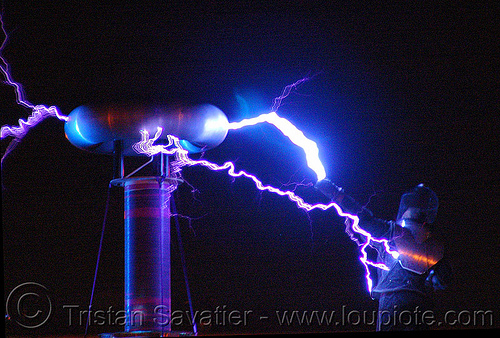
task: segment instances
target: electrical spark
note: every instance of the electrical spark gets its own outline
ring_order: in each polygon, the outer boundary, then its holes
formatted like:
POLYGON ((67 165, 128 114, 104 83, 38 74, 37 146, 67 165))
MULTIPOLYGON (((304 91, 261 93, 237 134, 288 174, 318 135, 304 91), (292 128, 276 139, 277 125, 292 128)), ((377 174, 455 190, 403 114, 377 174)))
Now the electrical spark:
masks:
POLYGON ((279 97, 275 98, 274 101, 271 112, 266 114, 262 114, 254 118, 247 119, 237 122, 229 123, 228 130, 236 130, 244 127, 251 126, 261 123, 266 122, 274 126, 284 135, 289 138, 292 143, 302 148, 306 156, 306 161, 309 168, 315 172, 317 181, 319 181, 326 178, 326 171, 319 157, 319 150, 317 144, 313 141, 307 138, 302 131, 297 128, 290 122, 286 119, 278 116, 277 111, 281 105, 282 101, 292 93, 290 92, 304 82, 309 80, 309 78, 302 78, 294 83, 286 86, 279 97))
POLYGON ((272 113, 262 114, 254 118, 249 119, 245 119, 239 122, 229 123, 229 130, 236 130, 248 126, 252 126, 259 123, 266 122, 273 125, 285 135, 289 138, 291 142, 300 147, 304 150, 308 167, 315 172, 317 181, 323 180, 326 176, 326 171, 319 158, 319 149, 316 143, 305 136, 303 132, 298 129, 290 122, 286 119, 278 116, 276 112, 270 112, 272 113))
POLYGON ((310 78, 306 77, 299 80, 292 84, 288 85, 283 89, 282 94, 274 99, 273 104, 271 111, 276 112, 279 108, 280 107, 283 100, 288 97, 292 90, 297 88, 300 85, 305 82, 309 80, 309 79, 310 78))
POLYGON ((25 120, 19 119, 19 127, 11 126, 2 126, 0 133, 1 139, 8 137, 13 137, 18 140, 24 137, 30 129, 48 117, 56 117, 63 121, 67 121, 67 117, 60 114, 58 110, 55 106, 48 107, 41 105, 36 105, 38 106, 33 106, 31 115, 25 120))
MULTIPOLYGON (((172 164, 174 173, 179 173, 182 167, 200 165, 214 171, 227 171, 228 175, 234 178, 245 177, 253 181, 258 190, 265 191, 286 197, 296 204, 298 208, 308 212, 316 209, 325 210, 334 208, 339 216, 344 217, 352 222, 352 230, 366 239, 360 247, 361 256, 359 258, 365 269, 365 275, 368 291, 371 292, 373 284, 370 274, 369 266, 385 270, 390 270, 384 263, 370 261, 366 250, 367 246, 380 246, 396 260, 399 256, 398 252, 391 249, 387 240, 376 238, 359 226, 359 220, 358 216, 345 212, 337 203, 333 202, 326 204, 311 204, 306 202, 293 191, 280 189, 263 183, 255 176, 242 170, 236 171, 234 163, 228 161, 221 165, 204 160, 194 160, 189 158, 187 150, 183 149, 178 138, 167 134, 168 145, 154 145, 154 142, 160 138, 162 131, 159 127, 152 140, 146 130, 141 130, 141 141, 133 145, 134 151, 151 156, 160 153, 175 155, 176 159, 172 164)), ((290 122, 276 113, 283 99, 289 95, 293 89, 308 79, 304 78, 285 87, 281 95, 275 99, 271 112, 237 122, 229 123, 228 130, 235 130, 265 122, 273 125, 285 135, 290 141, 304 150, 308 167, 314 171, 318 181, 326 178, 326 172, 319 158, 319 150, 316 143, 308 138, 290 122)))
MULTIPOLYGON (((194 160, 189 158, 187 150, 183 149, 178 138, 171 135, 167 135, 168 145, 157 145, 153 143, 160 138, 163 129, 159 128, 152 139, 146 130, 141 130, 141 140, 132 146, 137 153, 152 156, 159 153, 175 155, 176 160, 172 162, 172 175, 179 175, 182 167, 199 165, 214 171, 227 171, 228 175, 234 178, 245 177, 253 181, 257 189, 261 191, 267 191, 282 196, 286 196, 300 208, 308 212, 316 209, 325 210, 334 208, 339 216, 345 217, 351 221, 353 230, 367 239, 360 247, 361 255, 359 259, 365 268, 368 291, 372 290, 373 283, 370 276, 369 265, 381 269, 390 270, 385 264, 369 261, 366 248, 376 243, 381 244, 395 259, 400 254, 391 250, 387 240, 375 238, 368 232, 359 227, 359 220, 358 216, 344 212, 339 205, 334 202, 327 204, 311 204, 306 202, 293 191, 280 189, 263 183, 255 176, 242 170, 237 171, 233 162, 226 162, 220 165, 204 160, 194 160)), ((305 153, 307 165, 316 175, 317 182, 326 178, 326 172, 319 158, 319 150, 317 144, 308 138, 290 122, 284 118, 278 116, 277 111, 284 99, 298 86, 309 79, 307 77, 285 87, 281 95, 274 100, 272 109, 270 113, 260 115, 256 117, 229 124, 229 130, 235 130, 265 122, 274 126, 282 132, 294 144, 302 148, 305 153)), ((67 121, 68 117, 61 114, 56 106, 34 105, 27 100, 22 86, 13 80, 9 65, 3 56, 3 52, 7 42, 8 36, 0 15, 1 27, 5 37, 0 49, 0 69, 5 79, 5 83, 13 87, 16 95, 16 102, 22 107, 31 109, 31 115, 25 120, 19 119, 19 126, 2 126, 0 133, 1 138, 14 137, 13 141, 9 145, 1 160, 5 158, 28 132, 33 127, 48 117, 55 117, 62 121, 67 121)))
POLYGON ((389 248, 388 240, 375 238, 371 234, 360 227, 358 216, 343 211, 341 207, 336 203, 332 202, 328 204, 311 204, 304 201, 300 196, 296 195, 294 191, 284 190, 262 183, 257 177, 242 170, 236 171, 234 163, 228 161, 221 165, 204 160, 196 160, 189 158, 187 150, 183 149, 178 138, 171 135, 167 135, 168 145, 153 145, 154 141, 160 138, 162 131, 159 127, 153 138, 149 139, 149 133, 145 130, 141 130, 141 141, 132 146, 136 152, 149 156, 153 156, 159 153, 171 155, 175 155, 175 161, 172 162, 173 172, 180 172, 181 167, 190 166, 202 166, 214 171, 227 171, 228 175, 235 178, 240 177, 245 177, 253 181, 258 190, 265 191, 286 197, 296 204, 298 208, 308 212, 316 209, 325 210, 334 208, 339 216, 348 218, 353 222, 352 229, 357 233, 365 237, 367 241, 360 247, 361 255, 359 258, 360 262, 364 265, 366 273, 365 275, 369 292, 371 292, 373 284, 370 274, 369 265, 380 269, 389 270, 389 267, 382 263, 373 262, 368 259, 367 247, 372 246, 376 243, 381 244, 387 252, 396 258, 400 255, 389 248))
POLYGON ((0 70, 5 79, 4 83, 14 88, 17 104, 25 108, 31 109, 31 115, 25 120, 19 119, 19 123, 18 126, 13 126, 5 125, 1 127, 0 134, 0 138, 12 137, 14 138, 10 143, 1 159, 2 164, 4 159, 15 147, 28 132, 33 127, 48 117, 55 117, 62 121, 67 121, 68 117, 61 114, 56 106, 52 106, 48 107, 43 105, 34 105, 27 100, 21 84, 13 80, 10 70, 10 66, 4 57, 3 52, 7 43, 8 36, 3 20, 0 14, 0 25, 5 37, 0 48, 0 70))

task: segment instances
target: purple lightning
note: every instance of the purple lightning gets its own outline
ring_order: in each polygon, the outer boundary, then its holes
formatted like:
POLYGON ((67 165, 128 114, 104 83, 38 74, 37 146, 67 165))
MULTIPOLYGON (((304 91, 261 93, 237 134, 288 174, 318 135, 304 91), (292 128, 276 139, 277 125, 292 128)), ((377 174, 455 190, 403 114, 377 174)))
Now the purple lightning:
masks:
POLYGON ((276 112, 279 108, 280 107, 283 100, 289 96, 291 92, 303 83, 309 80, 308 76, 303 78, 301 79, 292 84, 288 85, 283 89, 282 94, 274 99, 273 104, 271 111, 276 112))
MULTIPOLYGON (((162 131, 159 127, 152 140, 146 130, 141 130, 141 141, 132 146, 136 152, 152 156, 158 153, 164 153, 170 155, 175 155, 176 159, 172 164, 174 173, 180 173, 182 167, 200 165, 214 171, 226 170, 231 177, 246 177, 253 181, 257 189, 288 197, 292 201, 300 208, 308 212, 315 209, 326 210, 333 207, 339 216, 345 217, 352 223, 351 230, 362 236, 366 240, 360 246, 361 255, 359 259, 365 268, 368 292, 372 292, 373 282, 370 275, 369 266, 385 270, 390 270, 385 264, 369 261, 366 248, 375 244, 382 245, 385 251, 396 259, 399 255, 398 251, 391 250, 387 240, 373 237, 370 233, 359 226, 359 220, 358 216, 344 212, 340 206, 334 202, 327 204, 310 204, 305 201, 293 191, 284 190, 264 184, 257 177, 242 170, 237 172, 232 162, 226 162, 220 165, 204 160, 194 160, 188 157, 188 151, 181 147, 178 137, 167 135, 168 145, 154 145, 155 141, 160 138, 162 131)), ((285 87, 281 95, 274 100, 273 111, 267 114, 263 114, 251 119, 246 119, 242 121, 229 124, 229 129, 234 130, 264 122, 271 124, 277 128, 295 144, 301 147, 305 152, 308 165, 316 174, 318 181, 326 178, 326 173, 318 155, 319 151, 316 143, 306 138, 303 133, 287 120, 277 115, 276 111, 281 104, 282 100, 288 96, 294 88, 308 79, 305 78, 285 87)))
MULTIPOLYGON (((373 284, 368 266, 386 270, 390 269, 385 264, 369 261, 366 248, 375 243, 382 244, 386 251, 395 258, 399 256, 398 252, 391 250, 387 240, 375 238, 368 232, 359 227, 359 220, 358 216, 344 212, 339 205, 334 202, 327 204, 311 204, 306 202, 293 191, 280 189, 263 183, 255 176, 242 170, 237 171, 233 162, 225 162, 222 166, 205 160, 194 160, 188 157, 188 151, 182 148, 179 139, 171 135, 167 135, 168 145, 154 145, 154 142, 160 138, 162 131, 159 127, 154 137, 150 139, 149 132, 141 130, 141 141, 133 145, 133 149, 138 153, 150 156, 160 153, 175 155, 176 159, 172 164, 172 175, 180 175, 181 167, 200 165, 214 171, 220 171, 227 170, 228 175, 235 178, 243 176, 253 181, 257 189, 287 197, 297 205, 297 207, 308 212, 315 209, 326 210, 333 207, 339 216, 347 218, 352 224, 352 230, 366 239, 360 246, 361 255, 359 259, 365 268, 368 290, 371 291, 373 284)), ((295 144, 304 150, 308 167, 315 172, 318 181, 326 178, 326 172, 319 158, 319 151, 316 143, 309 139, 289 121, 279 116, 276 112, 285 98, 298 86, 309 79, 307 77, 285 87, 281 95, 274 100, 271 112, 251 119, 229 124, 229 130, 235 130, 265 122, 275 126, 279 130, 295 144)), ((34 105, 27 100, 21 84, 14 81, 11 75, 9 65, 2 54, 8 38, 1 16, 0 21, 5 38, 0 48, 0 69, 5 78, 5 83, 13 87, 16 94, 16 102, 25 108, 31 109, 31 115, 25 120, 19 119, 19 126, 2 126, 0 134, 2 139, 9 136, 13 138, 1 160, 2 161, 27 133, 30 129, 48 117, 56 117, 60 120, 67 121, 68 117, 61 114, 55 106, 34 105)))
POLYGON ((53 106, 47 107, 43 105, 34 105, 27 100, 21 84, 14 81, 11 75, 9 64, 3 56, 3 52, 8 40, 8 35, 5 29, 1 14, 0 17, 0 25, 5 37, 0 48, 0 69, 5 79, 4 83, 13 87, 16 95, 16 100, 17 104, 25 108, 31 109, 31 115, 25 120, 19 119, 19 123, 18 126, 10 126, 6 125, 1 127, 0 134, 0 138, 12 137, 14 138, 8 146, 4 154, 1 159, 2 164, 4 159, 15 147, 27 133, 30 129, 48 117, 56 117, 60 120, 67 121, 68 118, 60 113, 57 107, 53 106))
POLYGON ((242 170, 236 171, 235 166, 232 162, 226 162, 220 165, 204 160, 194 160, 189 158, 187 150, 183 149, 178 138, 171 135, 167 135, 168 145, 152 145, 161 135, 162 130, 159 127, 154 137, 150 139, 147 131, 141 130, 141 141, 132 146, 136 152, 152 156, 159 153, 164 153, 170 155, 175 155, 176 160, 172 162, 173 169, 172 173, 179 173, 181 168, 185 166, 202 166, 214 171, 220 171, 227 170, 228 175, 232 177, 245 177, 253 181, 257 189, 287 197, 296 204, 298 208, 302 209, 308 212, 315 209, 326 210, 333 207, 339 216, 348 218, 352 223, 352 230, 366 238, 366 240, 360 247, 361 255, 359 258, 365 269, 368 290, 371 292, 373 284, 372 280, 370 276, 369 265, 381 269, 390 270, 385 264, 373 262, 368 260, 367 247, 376 243, 381 244, 387 252, 395 258, 399 256, 398 252, 391 250, 386 239, 380 239, 373 237, 370 233, 359 227, 359 220, 358 216, 344 212, 338 204, 334 202, 327 204, 311 204, 306 202, 293 191, 279 189, 262 183, 257 177, 242 170))

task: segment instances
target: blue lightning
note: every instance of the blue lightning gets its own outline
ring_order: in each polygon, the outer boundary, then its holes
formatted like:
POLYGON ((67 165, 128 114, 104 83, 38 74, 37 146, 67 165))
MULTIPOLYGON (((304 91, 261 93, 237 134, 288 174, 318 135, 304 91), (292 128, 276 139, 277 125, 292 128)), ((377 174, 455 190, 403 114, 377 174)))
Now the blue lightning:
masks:
MULTIPOLYGON (((382 245, 386 252, 396 259, 399 257, 399 253, 391 249, 387 240, 377 238, 359 226, 359 220, 358 216, 343 211, 337 203, 333 202, 326 204, 311 204, 306 202, 292 190, 284 190, 265 184, 254 175, 242 170, 236 171, 234 163, 228 161, 221 165, 204 160, 194 160, 189 158, 187 150, 183 149, 178 138, 167 134, 168 145, 153 145, 161 136, 163 130, 159 127, 153 138, 149 138, 149 133, 145 130, 141 130, 141 141, 133 145, 135 152, 152 156, 159 153, 175 155, 176 159, 171 165, 175 168, 171 172, 180 173, 182 167, 199 165, 214 171, 226 171, 232 177, 245 177, 253 181, 258 190, 265 191, 287 197, 299 207, 307 212, 315 209, 326 210, 334 208, 339 216, 344 217, 352 224, 351 229, 366 240, 360 245, 361 256, 359 258, 365 269, 365 275, 368 291, 372 292, 373 284, 370 273, 369 266, 385 270, 390 270, 384 263, 370 261, 366 250, 368 246, 382 245)), ((295 144, 301 147, 306 153, 306 158, 312 159, 308 164, 310 168, 314 170, 319 180, 324 179, 326 174, 318 156, 317 144, 305 137, 303 133, 294 126, 287 120, 278 116, 275 112, 267 114, 263 114, 253 119, 249 119, 236 123, 230 123, 230 130, 253 125, 264 122, 270 123, 276 127, 295 144)))
POLYGON ((266 122, 272 124, 286 136, 290 139, 290 141, 304 150, 306 157, 307 164, 315 173, 318 181, 322 180, 327 177, 324 167, 319 158, 319 150, 316 143, 306 137, 303 133, 287 120, 277 115, 276 111, 271 113, 259 115, 258 117, 241 121, 236 123, 229 123, 229 129, 232 130, 239 129, 246 126, 251 126, 259 123, 266 122))
MULTIPOLYGON (((150 156, 160 153, 174 155, 176 159, 172 164, 173 168, 172 174, 180 174, 181 167, 199 165, 215 171, 226 171, 232 177, 245 177, 253 181, 257 189, 287 197, 300 208, 308 212, 315 209, 325 210, 334 208, 339 216, 344 217, 352 224, 351 229, 364 238, 364 242, 360 244, 361 255, 359 259, 365 268, 368 291, 372 291, 373 283, 370 276, 369 265, 384 270, 390 269, 384 264, 368 260, 367 247, 377 244, 382 245, 387 253, 391 254, 395 259, 399 256, 398 252, 391 250, 387 240, 376 238, 359 226, 359 220, 358 216, 344 212, 340 206, 334 202, 327 204, 311 204, 306 202, 292 190, 282 190, 263 183, 255 176, 242 170, 238 171, 232 162, 225 162, 222 166, 205 160, 194 160, 188 157, 188 151, 181 146, 179 139, 171 135, 167 135, 168 145, 155 145, 154 142, 160 138, 162 131, 160 127, 152 139, 146 130, 141 130, 141 141, 134 144, 133 149, 138 153, 150 156)), ((325 170, 319 158, 319 150, 316 143, 309 139, 290 122, 276 113, 282 102, 296 87, 309 79, 303 78, 284 88, 281 95, 274 99, 272 112, 229 124, 229 130, 235 130, 265 122, 274 126, 278 129, 293 143, 302 148, 306 156, 306 161, 309 168, 315 172, 317 181, 323 180, 326 176, 325 170)), ((0 133, 0 138, 13 137, 13 139, 2 157, 1 162, 15 147, 28 132, 32 128, 48 117, 55 117, 62 121, 67 121, 68 117, 60 113, 57 107, 53 106, 35 105, 28 101, 22 86, 12 78, 9 65, 3 55, 8 38, 1 15, 0 16, 0 24, 5 38, 0 47, 0 69, 5 79, 5 83, 13 87, 16 95, 16 101, 18 105, 31 110, 30 116, 25 120, 20 119, 18 126, 2 126, 0 133)))

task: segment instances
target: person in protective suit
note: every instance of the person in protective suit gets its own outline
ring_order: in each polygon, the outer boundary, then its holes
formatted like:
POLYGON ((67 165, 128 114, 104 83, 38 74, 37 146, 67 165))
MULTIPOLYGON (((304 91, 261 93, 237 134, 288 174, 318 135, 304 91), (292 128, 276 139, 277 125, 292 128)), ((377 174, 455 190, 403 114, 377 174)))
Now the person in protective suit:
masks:
MULTIPOLYGON (((387 239, 392 251, 397 251, 400 256, 395 257, 387 252, 384 247, 377 247, 377 242, 372 245, 376 250, 378 255, 377 261, 385 264, 390 270, 377 269, 377 281, 372 290, 372 298, 378 299, 379 305, 377 324, 377 331, 396 330, 420 330, 429 328, 429 324, 422 320, 422 314, 433 309, 433 291, 446 288, 452 277, 450 266, 443 257, 443 245, 433 234, 435 227, 433 223, 437 215, 438 199, 435 193, 429 188, 421 184, 406 193, 402 196, 396 221, 379 219, 375 217, 371 211, 361 206, 341 188, 337 186, 327 178, 317 183, 316 188, 347 212, 358 216, 360 227, 380 239, 387 239)), ((358 242, 365 242, 365 238, 360 238, 351 230, 352 222, 347 218, 346 223, 346 231, 352 239, 358 242)))

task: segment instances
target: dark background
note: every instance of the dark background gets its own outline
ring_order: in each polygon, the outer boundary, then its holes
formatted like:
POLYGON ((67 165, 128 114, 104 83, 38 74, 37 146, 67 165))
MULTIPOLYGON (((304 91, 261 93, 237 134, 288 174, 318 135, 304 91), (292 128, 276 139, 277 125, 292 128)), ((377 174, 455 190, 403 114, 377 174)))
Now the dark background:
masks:
MULTIPOLYGON (((493 310, 495 328, 499 322, 499 193, 498 163, 499 155, 499 5, 494 3, 423 4, 416 2, 370 5, 365 2, 265 2, 227 2, 174 3, 82 1, 67 2, 35 1, 3 1, 2 16, 9 38, 3 54, 11 67, 13 78, 24 86, 29 102, 57 106, 65 115, 80 104, 140 101, 160 102, 185 101, 209 102, 221 108, 233 122, 269 111, 273 100, 285 86, 305 76, 313 76, 286 99, 278 111, 318 144, 328 176, 362 204, 367 204, 381 218, 395 218, 401 193, 422 181, 435 190, 440 199, 439 232, 447 242, 447 254, 456 274, 453 286, 437 295, 436 312, 493 310)), ((183 169, 184 178, 199 191, 193 194, 188 184, 180 186, 174 197, 180 213, 197 219, 180 219, 194 310, 213 310, 218 306, 256 313, 247 326, 214 325, 198 329, 206 333, 375 330, 373 325, 317 326, 279 326, 274 317, 275 310, 376 310, 376 303, 368 295, 358 249, 343 232, 343 221, 333 210, 304 213, 286 198, 259 192, 250 181, 197 166, 183 169), (258 315, 270 315, 269 320, 257 321, 258 315)), ((77 305, 82 312, 88 306, 112 163, 111 157, 83 152, 65 140, 62 122, 49 118, 28 134, 2 165, 2 214, 5 299, 17 285, 31 280, 49 288, 55 311, 49 323, 33 332, 7 321, 8 334, 83 334, 84 325, 69 325, 66 305, 77 305)), ((206 158, 219 164, 229 160, 275 187, 292 181, 310 183, 314 178, 301 151, 271 127, 263 125, 229 133, 225 143, 205 154, 206 158)), ((111 193, 110 208, 93 309, 123 309, 123 196, 117 187, 111 193)), ((13 87, 1 85, 1 125, 14 124, 31 113, 16 104, 13 87)), ((173 243, 174 308, 188 309, 176 242, 173 243)), ((311 186, 296 189, 309 202, 326 202, 311 186)), ((93 326, 90 333, 121 331, 121 326, 93 326)), ((128 172, 148 159, 127 159, 128 172)), ((468 324, 435 328, 490 328, 468 324)), ((3 152, 10 140, 1 140, 3 152)))

